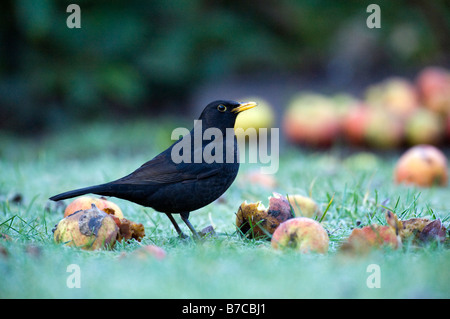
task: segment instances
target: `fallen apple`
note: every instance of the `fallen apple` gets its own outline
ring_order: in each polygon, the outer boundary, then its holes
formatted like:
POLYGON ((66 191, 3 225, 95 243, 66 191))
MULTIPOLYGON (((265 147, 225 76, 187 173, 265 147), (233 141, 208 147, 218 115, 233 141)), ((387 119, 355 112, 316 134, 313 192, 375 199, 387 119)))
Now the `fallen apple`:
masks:
POLYGON ((425 106, 433 111, 445 114, 450 114, 450 72, 442 67, 426 67, 418 74, 416 81, 420 96, 425 106))
POLYGON ((352 106, 348 111, 343 118, 342 125, 342 131, 345 139, 351 144, 360 146, 365 143, 365 129, 367 125, 369 119, 370 113, 369 108, 366 104, 359 103, 359 104, 352 106))
POLYGON ((240 113, 236 120, 235 125, 235 131, 237 136, 244 135, 245 130, 252 128, 256 129, 256 133, 259 133, 259 130, 263 128, 267 128, 268 130, 274 125, 275 121, 275 116, 273 108, 271 104, 267 101, 259 97, 247 97, 240 100, 245 101, 257 101, 258 106, 245 112, 240 113))
POLYGON ((139 259, 143 259, 154 258, 160 260, 161 260, 165 259, 166 255, 166 251, 160 247, 159 247, 155 245, 146 245, 139 248, 128 254, 127 255, 131 257, 135 257, 139 259))
POLYGON ((368 113, 369 111, 368 117, 365 123, 364 134, 364 138, 368 146, 380 149, 391 149, 399 146, 403 142, 404 132, 403 125, 400 119, 396 116, 379 108, 369 108, 368 113))
POLYGON ((406 121, 405 130, 405 137, 407 142, 411 145, 425 144, 429 144, 438 145, 443 139, 445 135, 445 125, 443 120, 437 113, 424 108, 422 108, 413 113, 406 121))
POLYGON ((265 174, 260 172, 260 170, 256 170, 243 174, 242 176, 239 180, 240 184, 252 184, 261 186, 268 189, 272 189, 276 187, 277 185, 277 181, 274 176, 274 175, 265 174))
POLYGON ((250 238, 264 238, 271 234, 273 234, 276 228, 283 222, 293 217, 288 200, 280 194, 274 193, 273 196, 269 197, 269 206, 267 209, 261 202, 253 203, 249 203, 245 202, 241 204, 236 215, 236 226, 242 234, 250 238))
POLYGON ((117 239, 118 241, 134 239, 140 242, 145 235, 145 230, 143 224, 134 222, 129 220, 125 218, 119 219, 115 217, 114 216, 114 220, 119 228, 118 238, 117 239))
POLYGON ((396 184, 397 183, 411 184, 423 187, 430 187, 434 185, 441 186, 446 186, 448 182, 448 176, 447 159, 443 152, 434 146, 430 145, 418 145, 411 148, 400 157, 395 167, 394 176, 396 184))
POLYGON ((290 204, 294 213, 294 217, 300 217, 319 218, 323 215, 318 205, 312 198, 301 195, 295 194, 293 195, 288 195, 287 197, 290 204))
POLYGON ((349 156, 344 161, 345 166, 352 170, 370 171, 374 171, 378 169, 380 164, 380 160, 377 155, 371 152, 359 152, 349 156))
POLYGON ((96 198, 89 196, 81 196, 70 203, 66 208, 64 213, 64 217, 74 213, 80 210, 86 210, 90 208, 93 203, 98 209, 103 211, 109 214, 111 214, 120 219, 124 217, 123 213, 118 205, 102 197, 100 198, 96 198))
POLYGON ((384 111, 399 117, 404 118, 413 113, 419 106, 419 100, 417 90, 413 84, 408 79, 397 77, 393 77, 368 87, 366 91, 366 97, 365 101, 369 104, 378 107, 384 111))
POLYGON ((293 143, 297 144, 306 145, 313 147, 330 147, 337 139, 341 131, 341 117, 335 104, 327 97, 317 94, 308 94, 304 93, 292 99, 288 106, 283 119, 283 128, 287 138, 293 143))
POLYGON ((57 224, 53 230, 54 234, 54 242, 65 244, 65 245, 79 247, 85 250, 94 250, 104 248, 112 248, 116 241, 119 231, 118 227, 112 216, 100 210, 93 203, 90 209, 78 211, 64 218, 57 224))
POLYGON ((378 249, 382 247, 388 247, 392 249, 396 249, 401 245, 394 230, 391 226, 385 226, 379 225, 373 224, 375 225, 369 225, 362 228, 355 228, 351 233, 346 242, 341 246, 341 250, 346 252, 359 253, 366 253, 374 249, 378 249))
POLYGON ((405 220, 399 220, 396 214, 392 213, 391 211, 387 211, 385 215, 387 223, 391 226, 394 231, 398 234, 402 242, 406 242, 410 241, 414 243, 420 243, 434 241, 444 242, 446 238, 446 228, 442 224, 442 223, 439 219, 433 220, 425 218, 413 218, 405 220))
POLYGON ((314 252, 321 253, 325 253, 328 251, 329 243, 328 235, 326 231, 319 222, 307 217, 295 217, 280 224, 273 234, 271 241, 271 244, 274 249, 284 250, 285 249, 291 249, 305 253, 314 252))

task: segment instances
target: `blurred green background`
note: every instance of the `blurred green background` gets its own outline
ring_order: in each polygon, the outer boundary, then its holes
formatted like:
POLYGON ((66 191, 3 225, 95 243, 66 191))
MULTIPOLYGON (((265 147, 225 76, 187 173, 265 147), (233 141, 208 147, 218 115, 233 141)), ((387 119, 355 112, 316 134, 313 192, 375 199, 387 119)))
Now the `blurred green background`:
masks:
POLYGON ((426 65, 448 65, 450 43, 449 2, 445 0, 377 1, 381 8, 381 29, 370 29, 366 26, 367 6, 374 1, 336 1, 330 0, 308 1, 269 0, 257 1, 242 0, 138 1, 106 1, 6 0, 1 2, 0 19, 0 125, 1 131, 12 131, 26 134, 64 128, 78 123, 103 118, 152 117, 166 113, 191 116, 212 99, 235 98, 244 95, 259 94, 276 105, 282 105, 292 91, 304 88, 319 88, 326 91, 341 90, 357 93, 366 85, 391 74, 412 75, 426 65), (66 25, 67 7, 72 2, 81 7, 81 29, 69 29, 66 25))

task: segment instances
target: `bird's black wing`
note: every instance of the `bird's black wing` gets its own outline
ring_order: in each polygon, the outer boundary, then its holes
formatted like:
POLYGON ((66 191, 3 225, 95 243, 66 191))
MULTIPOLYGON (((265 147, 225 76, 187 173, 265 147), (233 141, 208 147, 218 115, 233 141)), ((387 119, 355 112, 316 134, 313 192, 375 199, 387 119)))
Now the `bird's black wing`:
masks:
POLYGON ((132 173, 111 183, 112 184, 132 184, 136 185, 141 184, 160 184, 183 183, 191 182, 211 177, 219 173, 220 169, 215 166, 201 163, 200 164, 182 163, 176 164, 171 160, 170 153, 166 151, 157 156, 144 164, 132 173))

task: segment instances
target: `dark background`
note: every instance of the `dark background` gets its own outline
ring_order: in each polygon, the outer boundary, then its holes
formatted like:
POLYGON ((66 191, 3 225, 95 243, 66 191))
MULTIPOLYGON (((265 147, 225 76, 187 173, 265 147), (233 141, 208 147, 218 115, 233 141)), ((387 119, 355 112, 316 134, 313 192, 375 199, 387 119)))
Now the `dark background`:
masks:
POLYGON ((448 66, 450 47, 450 1, 439 0, 391 1, 303 1, 269 0, 255 1, 243 0, 137 1, 104 1, 9 0, 1 2, 0 19, 0 130, 27 134, 60 129, 78 122, 94 121, 101 118, 154 117, 164 114, 171 114, 191 116, 211 100, 257 94, 281 108, 292 91, 311 88, 326 92, 345 91, 357 94, 366 85, 389 75, 414 76, 420 68, 430 65, 448 66), (372 2, 381 6, 381 29, 370 29, 366 27, 367 7, 372 2), (81 29, 69 29, 66 25, 67 7, 71 2, 81 6, 81 29))

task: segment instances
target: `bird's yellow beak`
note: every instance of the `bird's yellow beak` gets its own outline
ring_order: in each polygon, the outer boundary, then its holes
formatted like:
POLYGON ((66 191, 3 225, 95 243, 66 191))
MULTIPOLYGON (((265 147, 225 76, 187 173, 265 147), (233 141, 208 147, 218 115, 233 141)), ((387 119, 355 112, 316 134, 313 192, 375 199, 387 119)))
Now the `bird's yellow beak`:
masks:
POLYGON ((239 106, 232 109, 231 112, 238 113, 239 113, 246 110, 250 109, 257 106, 257 103, 255 102, 243 102, 245 103, 241 103, 239 106))

